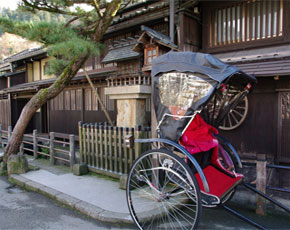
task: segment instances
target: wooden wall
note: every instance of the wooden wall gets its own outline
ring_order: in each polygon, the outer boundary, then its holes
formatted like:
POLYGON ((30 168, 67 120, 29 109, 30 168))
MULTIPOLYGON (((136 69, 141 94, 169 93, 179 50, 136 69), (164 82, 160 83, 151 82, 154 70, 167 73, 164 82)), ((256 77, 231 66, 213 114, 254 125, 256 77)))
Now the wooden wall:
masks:
POLYGON ((0 77, 0 90, 3 89, 7 88, 8 87, 7 84, 7 78, 5 77, 0 77))
POLYGON ((9 99, 0 99, 0 124, 2 125, 2 129, 7 130, 9 125, 10 125, 10 104, 9 99))
POLYGON ((182 12, 180 16, 180 23, 178 27, 178 45, 180 50, 183 51, 191 51, 196 52, 200 50, 201 46, 201 35, 202 37, 201 29, 202 31, 201 24, 196 17, 195 19, 187 13, 183 12, 182 12))
POLYGON ((27 63, 26 69, 27 67, 27 82, 31 82, 35 81, 44 80, 48 79, 55 78, 55 75, 48 75, 45 73, 47 64, 50 59, 49 57, 44 57, 44 58, 37 60, 39 61, 34 61, 31 63, 27 63))
POLYGON ((23 73, 19 73, 15 75, 9 77, 10 84, 10 88, 11 87, 16 85, 25 83, 26 78, 25 77, 25 72, 21 72, 23 73))
MULTIPOLYGON (((18 99, 12 99, 11 102, 11 124, 13 129, 15 126, 22 111, 22 110, 26 104, 29 100, 29 99, 20 98, 18 99)), ((25 133, 32 133, 34 129, 37 129, 39 133, 44 132, 47 130, 43 130, 41 109, 39 111, 34 114, 25 131, 25 133)))
POLYGON ((285 134, 290 133, 290 126, 287 122, 287 119, 281 120, 281 114, 279 111, 279 107, 281 107, 281 101, 279 95, 281 90, 285 90, 285 87, 290 84, 290 77, 285 77, 275 81, 273 77, 265 77, 263 78, 258 78, 258 83, 252 94, 249 95, 249 109, 248 114, 245 120, 241 125, 241 126, 231 131, 223 131, 221 132, 234 146, 244 157, 255 158, 257 153, 262 153, 267 154, 268 158, 271 158, 281 162, 290 162, 290 149, 285 150, 285 145, 286 147, 290 141, 285 139, 285 134), (279 158, 279 152, 280 146, 284 147, 283 153, 281 153, 279 158), (284 134, 284 139, 280 136, 284 134), (284 86, 284 89, 280 88, 284 86))
MULTIPOLYGON (((89 123, 103 122, 107 122, 105 114, 90 87, 85 85, 83 86, 78 86, 66 89, 56 97, 50 101, 48 108, 48 126, 49 132, 56 132, 78 134, 78 122, 81 121, 89 123)), ((110 100, 104 93, 104 89, 105 85, 98 87, 98 92, 112 120, 116 121, 117 112, 115 100, 110 100)))

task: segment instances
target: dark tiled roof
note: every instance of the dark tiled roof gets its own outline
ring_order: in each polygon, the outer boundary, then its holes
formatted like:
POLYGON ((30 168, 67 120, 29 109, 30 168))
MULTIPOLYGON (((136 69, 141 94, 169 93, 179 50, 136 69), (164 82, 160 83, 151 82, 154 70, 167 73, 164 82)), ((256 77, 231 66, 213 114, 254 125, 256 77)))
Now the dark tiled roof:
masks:
POLYGON ((265 61, 261 61, 250 63, 242 63, 234 64, 243 71, 248 74, 253 74, 253 75, 258 77, 275 76, 279 75, 280 76, 286 75, 290 75, 290 60, 269 60, 265 61))
POLYGON ((170 37, 168 37, 168 36, 154 30, 150 28, 143 25, 141 26, 141 30, 145 32, 150 36, 157 40, 161 43, 165 45, 167 45, 171 47, 173 47, 177 49, 178 48, 177 45, 176 45, 172 42, 171 41, 170 37))
POLYGON ((246 73, 248 74, 252 74, 256 76, 261 76, 290 75, 290 45, 283 45, 285 46, 270 47, 239 51, 235 52, 230 52, 219 54, 213 55, 216 57, 227 63, 231 64, 236 66, 246 73))
POLYGON ((11 68, 10 63, 6 62, 2 63, 0 65, 0 72, 3 71, 9 71, 11 68))
POLYGON ((142 15, 149 12, 161 9, 161 8, 169 6, 169 1, 165 1, 163 2, 158 3, 155 5, 149 6, 146 8, 140 9, 135 11, 128 14, 124 14, 124 15, 118 18, 113 20, 112 25, 128 20, 137 16, 142 15))
MULTIPOLYGON (((53 79, 49 79, 31 82, 21 84, 13 86, 9 88, 7 88, 0 90, 0 95, 14 92, 29 91, 37 91, 41 88, 46 87, 54 83, 57 78, 51 78, 53 79)), ((104 76, 112 71, 107 71, 105 72, 95 73, 89 74, 91 78, 94 78, 104 76)), ((83 74, 85 73, 80 72, 78 76, 76 76, 72 79, 72 83, 74 81, 82 80, 86 79, 86 76, 83 74)), ((17 71, 16 75, 18 73, 17 71)))
POLYGON ((109 51, 102 61, 102 63, 108 63, 112 62, 121 61, 132 59, 138 57, 140 54, 132 50, 133 47, 136 42, 136 39, 133 38, 125 40, 126 39, 124 39, 118 42, 117 42, 109 48, 109 51))
POLYGON ((290 45, 281 45, 283 46, 278 46, 274 47, 274 46, 262 48, 253 49, 237 51, 233 52, 229 52, 218 54, 213 55, 225 62, 230 63, 247 62, 264 60, 268 59, 288 57, 290 56, 290 45))
POLYGON ((168 36, 152 29, 143 25, 141 27, 142 32, 143 31, 144 31, 133 48, 134 51, 139 52, 143 52, 144 46, 144 37, 146 41, 147 40, 151 38, 155 40, 155 42, 159 43, 159 44, 167 47, 171 49, 178 50, 178 46, 173 43, 168 36))
POLYGON ((31 57, 41 54, 46 53, 46 49, 45 49, 42 47, 36 47, 38 48, 28 49, 24 50, 5 59, 4 61, 7 62, 11 62, 20 60, 31 57))

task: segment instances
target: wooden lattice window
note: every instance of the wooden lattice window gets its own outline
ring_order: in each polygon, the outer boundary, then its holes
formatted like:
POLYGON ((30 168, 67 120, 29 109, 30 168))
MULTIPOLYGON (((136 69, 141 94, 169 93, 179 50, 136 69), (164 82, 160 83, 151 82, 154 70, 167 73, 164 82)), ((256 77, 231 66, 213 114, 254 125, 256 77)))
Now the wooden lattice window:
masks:
POLYGON ((264 0, 249 0, 251 1, 244 2, 226 7, 215 8, 211 13, 210 18, 210 29, 209 33, 210 39, 210 46, 215 47, 224 45, 265 39, 278 37, 283 35, 283 0, 272 1, 264 0))
POLYGON ((147 65, 151 65, 153 59, 157 57, 158 57, 159 53, 159 49, 158 46, 154 45, 147 45, 145 46, 144 55, 144 64, 147 65))

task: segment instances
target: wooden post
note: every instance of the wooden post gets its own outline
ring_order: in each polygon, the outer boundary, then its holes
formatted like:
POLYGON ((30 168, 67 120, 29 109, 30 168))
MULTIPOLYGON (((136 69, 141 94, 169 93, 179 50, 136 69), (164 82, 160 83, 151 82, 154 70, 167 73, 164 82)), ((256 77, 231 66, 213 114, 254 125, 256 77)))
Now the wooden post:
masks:
POLYGON ((123 129, 123 136, 122 134, 123 141, 122 139, 124 154, 124 169, 123 169, 125 174, 128 174, 128 156, 129 152, 127 147, 126 146, 124 139, 125 135, 128 135, 129 129, 128 127, 123 129))
POLYGON ((170 38, 171 42, 175 43, 174 42, 174 28, 175 22, 174 24, 175 8, 175 2, 174 0, 170 0, 170 27, 169 25, 170 29, 170 38))
POLYGON ((71 135, 69 136, 70 140, 70 167, 72 171, 73 169, 73 167, 75 163, 75 136, 73 135, 71 135))
POLYGON ((87 151, 85 152, 86 156, 86 160, 85 163, 90 166, 92 166, 91 159, 91 147, 90 143, 91 139, 90 136, 90 124, 87 124, 86 127, 86 149, 87 151))
MULTIPOLYGON (((134 160, 135 160, 140 156, 141 152, 141 143, 135 142, 135 156, 134 160)), ((140 126, 136 126, 135 129, 135 134, 134 132, 135 139, 140 139, 141 137, 141 133, 142 127, 140 126)))
POLYGON ((91 149, 90 147, 91 151, 91 166, 97 167, 96 166, 96 161, 95 152, 96 154, 95 147, 95 141, 94 128, 94 124, 90 124, 90 141, 91 149))
POLYGON ((118 129, 118 139, 119 155, 119 173, 123 173, 123 153, 122 155, 123 150, 122 145, 123 129, 124 128, 120 127, 118 129))
POLYGON ((24 147, 23 141, 20 145, 20 151, 19 152, 21 156, 22 154, 23 156, 24 152, 23 146, 24 147))
POLYGON ((105 163, 104 161, 104 166, 105 170, 108 170, 108 154, 109 156, 108 149, 108 128, 107 123, 105 123, 104 130, 104 150, 103 155, 104 159, 105 163))
POLYGON ((82 125, 83 145, 82 159, 82 163, 87 164, 88 164, 87 157, 87 137, 88 139, 86 132, 87 125, 85 124, 83 125, 82 125))
MULTIPOLYGON (((126 167, 128 167, 128 174, 129 172, 129 171, 132 165, 133 165, 133 160, 134 162, 133 157, 134 159, 133 152, 134 145, 132 145, 132 147, 127 150, 129 150, 128 152, 129 156, 127 157, 129 157, 128 164, 126 167)), ((129 132, 128 134, 132 136, 134 135, 134 128, 129 128, 129 132)))
POLYGON ((0 124, 0 148, 1 148, 5 147, 3 146, 2 137, 2 124, 0 124))
POLYGON ((55 134, 54 132, 50 132, 50 160, 51 164, 54 164, 55 163, 54 156, 55 152, 54 154, 54 146, 55 134))
POLYGON ((100 169, 103 169, 104 167, 104 155, 103 146, 104 140, 103 142, 104 138, 103 140, 104 137, 103 132, 104 126, 100 125, 99 133, 100 143, 100 150, 99 154, 100 158, 100 169))
MULTIPOLYGON (((256 185, 256 189, 264 193, 266 193, 266 155, 264 154, 258 154, 257 157, 256 174, 257 172, 256 185)), ((266 207, 266 200, 262 197, 257 194, 256 197, 256 213, 260 215, 265 215, 266 207)))
POLYGON ((81 121, 78 123, 79 127, 79 140, 80 156, 80 163, 83 163, 83 142, 82 127, 82 123, 81 121))
POLYGON ((34 159, 37 159, 38 157, 38 148, 37 143, 38 145, 37 140, 37 130, 35 130, 37 129, 33 130, 33 151, 34 159))
POLYGON ((111 126, 108 127, 109 143, 108 141, 109 147, 109 169, 112 173, 113 169, 113 155, 112 144, 113 146, 112 139, 112 133, 113 127, 111 126))
POLYGON ((113 140, 114 146, 114 170, 112 171, 117 172, 118 172, 117 165, 118 157, 117 153, 118 155, 117 146, 117 142, 118 144, 117 139, 117 128, 115 125, 113 128, 114 142, 113 140))
POLYGON ((7 140, 8 142, 12 134, 12 126, 8 126, 8 140, 7 140))
POLYGON ((99 152, 100 154, 99 149, 100 149, 99 146, 99 135, 98 130, 99 132, 99 127, 97 123, 96 123, 94 127, 95 131, 95 153, 96 163, 96 167, 99 168, 100 166, 100 159, 99 152))

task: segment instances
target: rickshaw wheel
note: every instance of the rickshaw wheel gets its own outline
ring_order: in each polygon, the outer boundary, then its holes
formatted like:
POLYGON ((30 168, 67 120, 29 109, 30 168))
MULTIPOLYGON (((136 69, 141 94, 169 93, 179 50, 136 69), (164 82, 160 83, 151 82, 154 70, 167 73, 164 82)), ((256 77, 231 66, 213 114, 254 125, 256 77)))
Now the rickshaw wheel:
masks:
POLYGON ((225 118, 223 122, 224 123, 219 126, 219 129, 227 131, 233 130, 240 126, 243 123, 247 116, 248 112, 248 99, 246 95, 238 104, 235 108, 231 109, 228 114, 225 118))
POLYGON ((137 159, 133 165, 129 173, 127 183, 127 201, 130 213, 134 221, 139 229, 195 229, 198 224, 202 210, 200 189, 196 180, 192 172, 182 159, 170 151, 163 149, 156 149, 145 152, 137 159))

